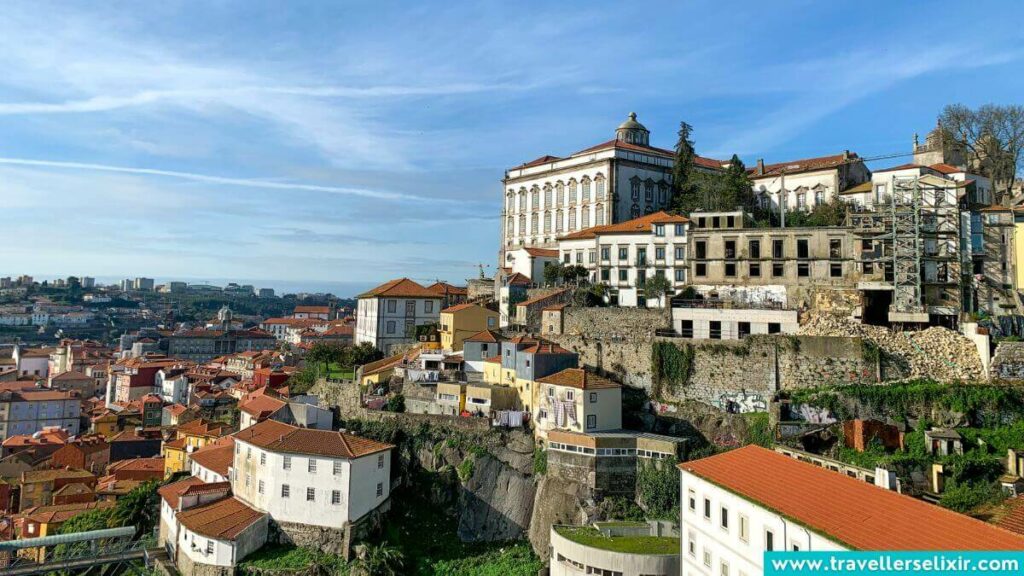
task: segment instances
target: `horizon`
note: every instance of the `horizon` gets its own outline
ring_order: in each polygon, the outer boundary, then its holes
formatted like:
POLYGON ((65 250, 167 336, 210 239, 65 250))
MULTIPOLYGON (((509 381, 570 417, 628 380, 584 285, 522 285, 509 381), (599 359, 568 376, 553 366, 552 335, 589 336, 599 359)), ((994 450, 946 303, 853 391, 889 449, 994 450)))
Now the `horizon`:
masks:
MULTIPOLYGON (((945 104, 1012 103, 1024 89, 1022 34, 1010 12, 1023 11, 1017 3, 972 15, 972 26, 984 35, 937 36, 926 43, 908 41, 907 21, 919 29, 941 29, 960 6, 945 2, 920 6, 870 2, 857 7, 871 19, 852 18, 850 6, 799 2, 742 9, 705 2, 625 6, 605 2, 576 6, 478 4, 411 7, 386 3, 372 7, 186 2, 126 9, 43 2, 6 5, 0 33, 0 194, 5 201, 9 241, 0 250, 0 275, 66 270, 91 276, 216 279, 270 286, 372 287, 395 277, 440 278, 458 284, 496 268, 503 170, 546 154, 564 155, 612 138, 616 126, 633 110, 651 131, 652 145, 672 149, 680 120, 693 125, 698 154, 726 160, 735 152, 748 166, 835 154, 847 149, 864 157, 909 153, 913 134, 926 135, 945 104)), ((871 164, 874 169, 905 162, 900 157, 871 164)))

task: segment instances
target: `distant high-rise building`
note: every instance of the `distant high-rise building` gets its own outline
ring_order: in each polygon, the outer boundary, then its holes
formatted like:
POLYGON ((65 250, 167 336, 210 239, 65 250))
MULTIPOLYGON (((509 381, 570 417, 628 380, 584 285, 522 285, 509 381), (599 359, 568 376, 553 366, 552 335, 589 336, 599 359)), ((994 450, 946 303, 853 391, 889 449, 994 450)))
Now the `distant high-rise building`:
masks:
POLYGON ((154 280, 150 278, 136 277, 133 282, 133 289, 137 291, 153 291, 154 287, 154 280))
POLYGON ((84 288, 90 289, 95 287, 95 278, 91 277, 81 277, 80 282, 81 287, 84 288))
POLYGON ((271 298, 275 296, 275 292, 273 288, 260 288, 258 291, 258 297, 263 298, 271 298))

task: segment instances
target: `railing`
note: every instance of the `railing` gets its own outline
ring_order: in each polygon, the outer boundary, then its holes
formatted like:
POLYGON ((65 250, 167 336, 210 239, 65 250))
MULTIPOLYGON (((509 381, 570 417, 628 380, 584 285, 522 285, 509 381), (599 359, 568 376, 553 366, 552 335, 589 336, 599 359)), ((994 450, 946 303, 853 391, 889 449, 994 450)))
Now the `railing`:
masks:
POLYGON ((748 309, 771 310, 787 310, 786 306, 780 302, 770 301, 748 302, 718 299, 689 299, 673 298, 671 301, 672 307, 677 308, 723 309, 748 309))

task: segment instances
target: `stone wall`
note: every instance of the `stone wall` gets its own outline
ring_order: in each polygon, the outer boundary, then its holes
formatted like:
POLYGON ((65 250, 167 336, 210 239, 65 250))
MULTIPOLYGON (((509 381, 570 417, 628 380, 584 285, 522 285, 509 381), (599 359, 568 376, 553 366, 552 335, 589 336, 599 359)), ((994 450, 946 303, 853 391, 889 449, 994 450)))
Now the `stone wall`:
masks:
POLYGON ((635 488, 637 472, 637 458, 620 456, 610 457, 602 457, 570 453, 559 450, 548 450, 547 454, 548 474, 563 480, 577 483, 590 489, 593 497, 599 500, 604 497, 618 495, 632 498, 635 494, 635 488))
POLYGON ((597 338, 608 338, 621 340, 632 339, 649 339, 654 337, 657 329, 667 329, 671 327, 671 309, 611 308, 592 308, 570 307, 565 310, 563 329, 564 334, 570 336, 597 338))
POLYGON ((997 344, 995 353, 990 364, 990 374, 991 378, 999 380, 1024 380, 1024 342, 1008 342, 1004 341, 997 344))

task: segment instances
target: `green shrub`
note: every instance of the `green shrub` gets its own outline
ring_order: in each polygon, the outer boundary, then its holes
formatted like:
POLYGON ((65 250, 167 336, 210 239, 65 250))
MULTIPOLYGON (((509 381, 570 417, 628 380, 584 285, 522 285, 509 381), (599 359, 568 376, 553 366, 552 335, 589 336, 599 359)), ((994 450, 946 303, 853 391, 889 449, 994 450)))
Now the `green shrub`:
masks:
POLYGON ((534 448, 533 461, 533 471, 536 476, 541 476, 547 473, 547 452, 541 447, 539 446, 534 448))
POLYGON ((468 481, 473 475, 475 471, 475 458, 471 455, 465 458, 456 468, 456 471, 460 481, 464 483, 468 481))

